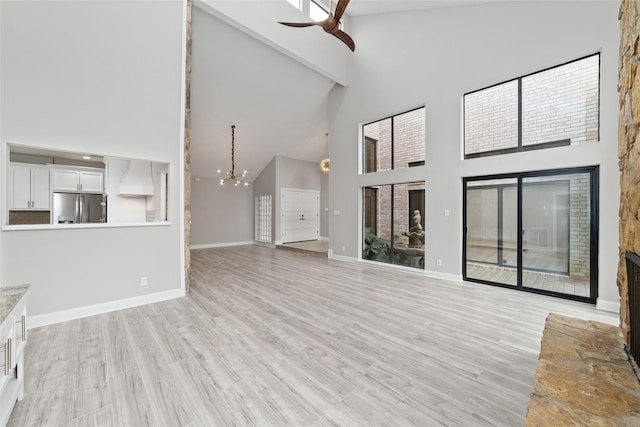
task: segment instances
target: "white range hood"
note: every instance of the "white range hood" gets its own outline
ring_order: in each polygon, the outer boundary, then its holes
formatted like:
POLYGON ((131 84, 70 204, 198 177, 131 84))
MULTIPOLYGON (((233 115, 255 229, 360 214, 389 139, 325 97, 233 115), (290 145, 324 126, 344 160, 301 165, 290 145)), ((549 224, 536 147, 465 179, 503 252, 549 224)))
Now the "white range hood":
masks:
POLYGON ((150 161, 138 160, 128 160, 129 165, 123 177, 119 187, 119 194, 129 196, 149 196, 154 194, 152 174, 152 165, 150 161))

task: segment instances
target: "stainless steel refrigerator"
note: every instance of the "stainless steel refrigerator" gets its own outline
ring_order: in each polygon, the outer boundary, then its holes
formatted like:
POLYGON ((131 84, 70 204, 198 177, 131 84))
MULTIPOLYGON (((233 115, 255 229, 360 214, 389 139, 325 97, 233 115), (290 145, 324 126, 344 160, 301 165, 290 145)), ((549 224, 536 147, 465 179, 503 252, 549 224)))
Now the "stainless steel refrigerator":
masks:
POLYGON ((53 204, 52 223, 56 224, 73 223, 102 223, 106 222, 106 196, 101 194, 71 193, 53 192, 53 204))

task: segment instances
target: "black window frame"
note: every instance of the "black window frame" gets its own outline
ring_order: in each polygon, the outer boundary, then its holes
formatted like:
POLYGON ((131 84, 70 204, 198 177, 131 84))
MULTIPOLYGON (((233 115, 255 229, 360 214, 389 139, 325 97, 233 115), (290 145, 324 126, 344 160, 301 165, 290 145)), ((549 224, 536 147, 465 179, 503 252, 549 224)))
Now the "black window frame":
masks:
MULTIPOLYGON (((374 140, 376 143, 376 150, 375 157, 377 165, 377 155, 378 141, 373 138, 365 136, 364 131, 365 127, 374 123, 381 122, 387 120, 391 120, 390 164, 390 168, 379 172, 383 172, 389 170, 396 170, 395 166, 394 135, 394 119, 399 116, 419 110, 424 109, 424 118, 426 118, 426 105, 422 105, 399 113, 381 118, 361 125, 360 129, 362 137, 362 156, 361 163, 362 161, 361 174, 378 173, 377 166, 375 171, 366 171, 367 159, 367 140, 374 140)), ((420 160, 413 161, 408 163, 407 167, 425 166, 426 152, 425 150, 425 158, 420 160)), ((398 169, 406 169, 404 167, 398 169)))
POLYGON ((564 299, 596 304, 599 293, 599 228, 600 166, 575 167, 491 175, 463 177, 462 212, 463 219, 462 230, 462 274, 465 281, 506 288, 526 292, 552 296, 564 299), (523 227, 522 196, 523 180, 529 178, 561 175, 582 174, 590 174, 590 210, 589 214, 590 240, 589 244, 590 256, 589 266, 590 276, 590 293, 588 297, 523 286, 523 279, 522 275, 523 269, 523 237, 521 231, 523 227), (510 179, 517 179, 518 220, 517 255, 517 285, 513 285, 470 277, 467 276, 467 233, 468 229, 467 220, 467 188, 469 182, 497 179, 510 179))
POLYGON ((543 69, 524 75, 463 94, 463 107, 462 111, 463 129, 463 142, 464 160, 498 155, 558 147, 570 145, 570 139, 566 139, 522 146, 522 80, 528 77, 561 67, 596 56, 598 57, 598 86, 597 117, 597 140, 600 140, 600 103, 601 61, 600 51, 567 62, 543 69), (465 140, 466 134, 466 96, 505 84, 509 83, 517 80, 517 94, 518 98, 517 103, 518 113, 517 136, 517 146, 508 148, 485 151, 468 154, 466 152, 467 145, 465 140))

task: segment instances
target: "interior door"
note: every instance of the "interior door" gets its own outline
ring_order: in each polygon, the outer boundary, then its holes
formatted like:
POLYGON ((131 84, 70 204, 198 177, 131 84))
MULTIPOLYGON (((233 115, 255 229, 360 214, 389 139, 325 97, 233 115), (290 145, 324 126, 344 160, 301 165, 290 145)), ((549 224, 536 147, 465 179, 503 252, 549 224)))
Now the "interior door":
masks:
POLYGON ((317 240, 319 236, 319 220, 320 192, 315 190, 289 189, 281 189, 281 239, 283 243, 312 240, 317 240))

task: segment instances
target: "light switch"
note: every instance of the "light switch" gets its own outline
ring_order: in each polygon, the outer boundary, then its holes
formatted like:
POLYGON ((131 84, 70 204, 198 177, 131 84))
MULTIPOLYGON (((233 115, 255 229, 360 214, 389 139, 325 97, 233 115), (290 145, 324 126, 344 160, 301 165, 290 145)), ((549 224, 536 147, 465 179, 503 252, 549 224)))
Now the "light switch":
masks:
POLYGON ((451 216, 450 215, 450 210, 446 209, 444 211, 444 215, 447 217, 451 216))
POLYGON ((334 215, 340 215, 340 210, 335 210, 333 211, 334 215))

